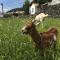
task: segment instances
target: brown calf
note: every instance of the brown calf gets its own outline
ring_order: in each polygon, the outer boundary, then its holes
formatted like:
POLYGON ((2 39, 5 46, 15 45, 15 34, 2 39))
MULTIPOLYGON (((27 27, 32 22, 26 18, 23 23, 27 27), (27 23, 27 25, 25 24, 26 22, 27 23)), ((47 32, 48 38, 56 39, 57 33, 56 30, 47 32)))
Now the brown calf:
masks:
POLYGON ((46 32, 39 33, 36 29, 35 24, 34 26, 33 22, 29 22, 22 28, 22 32, 26 34, 29 34, 32 38, 32 39, 39 48, 42 47, 42 48, 46 48, 46 47, 54 45, 54 41, 55 42, 57 37, 58 31, 57 29, 52 27, 53 28, 48 29, 48 31, 46 32))

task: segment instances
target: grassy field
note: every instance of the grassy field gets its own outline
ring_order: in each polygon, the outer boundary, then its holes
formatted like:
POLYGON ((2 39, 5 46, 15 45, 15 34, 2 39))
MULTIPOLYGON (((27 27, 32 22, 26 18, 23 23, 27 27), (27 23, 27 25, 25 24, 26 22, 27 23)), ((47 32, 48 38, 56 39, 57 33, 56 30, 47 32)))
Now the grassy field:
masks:
MULTIPOLYGON (((33 17, 25 16, 20 16, 19 18, 15 17, 4 18, 0 18, 0 60, 41 60, 41 58, 39 54, 39 51, 35 51, 35 49, 32 45, 32 41, 31 37, 27 35, 23 35, 21 31, 21 29, 25 24, 26 22, 33 19, 33 17)), ((57 42, 57 47, 58 53, 57 51, 58 55, 58 60, 60 60, 60 40, 59 42, 60 38, 60 18, 52 18, 48 17, 50 18, 45 18, 45 21, 43 22, 44 26, 43 30, 40 24, 38 27, 36 27, 38 31, 42 32, 47 30, 48 28, 52 26, 56 26, 57 27, 59 32, 57 42)), ((50 58, 52 57, 50 56, 49 56, 50 58)), ((52 59, 51 59, 49 60, 54 60, 52 59)))

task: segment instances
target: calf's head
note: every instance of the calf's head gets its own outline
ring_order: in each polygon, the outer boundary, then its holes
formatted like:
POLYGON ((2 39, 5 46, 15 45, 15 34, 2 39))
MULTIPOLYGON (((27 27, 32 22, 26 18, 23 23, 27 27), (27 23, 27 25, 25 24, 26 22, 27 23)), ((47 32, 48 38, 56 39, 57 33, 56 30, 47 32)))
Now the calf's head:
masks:
POLYGON ((35 27, 36 26, 32 23, 34 22, 29 21, 31 22, 27 22, 27 24, 22 28, 22 32, 25 34, 31 34, 33 31, 35 27))

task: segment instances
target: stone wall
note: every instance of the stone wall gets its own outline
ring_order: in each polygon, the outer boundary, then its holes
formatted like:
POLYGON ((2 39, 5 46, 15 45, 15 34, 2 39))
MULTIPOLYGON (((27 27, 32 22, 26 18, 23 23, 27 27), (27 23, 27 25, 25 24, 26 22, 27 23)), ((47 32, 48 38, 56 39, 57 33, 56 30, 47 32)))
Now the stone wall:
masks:
POLYGON ((60 4, 56 4, 58 5, 52 5, 48 6, 50 5, 41 6, 40 9, 40 14, 41 12, 48 13, 50 16, 55 17, 60 17, 60 4))

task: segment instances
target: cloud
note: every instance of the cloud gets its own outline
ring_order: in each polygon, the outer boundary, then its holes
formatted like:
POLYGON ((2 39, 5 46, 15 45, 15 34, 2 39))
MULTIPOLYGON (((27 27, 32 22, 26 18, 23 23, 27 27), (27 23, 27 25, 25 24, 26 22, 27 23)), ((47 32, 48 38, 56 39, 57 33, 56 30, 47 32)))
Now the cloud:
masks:
MULTIPOLYGON (((3 8, 3 11, 6 12, 10 10, 10 8, 3 8)), ((2 12, 2 7, 0 5, 0 12, 2 12)))
POLYGON ((4 12, 6 12, 10 10, 11 9, 5 8, 4 7, 4 12))
POLYGON ((33 0, 30 0, 31 3, 33 0))

